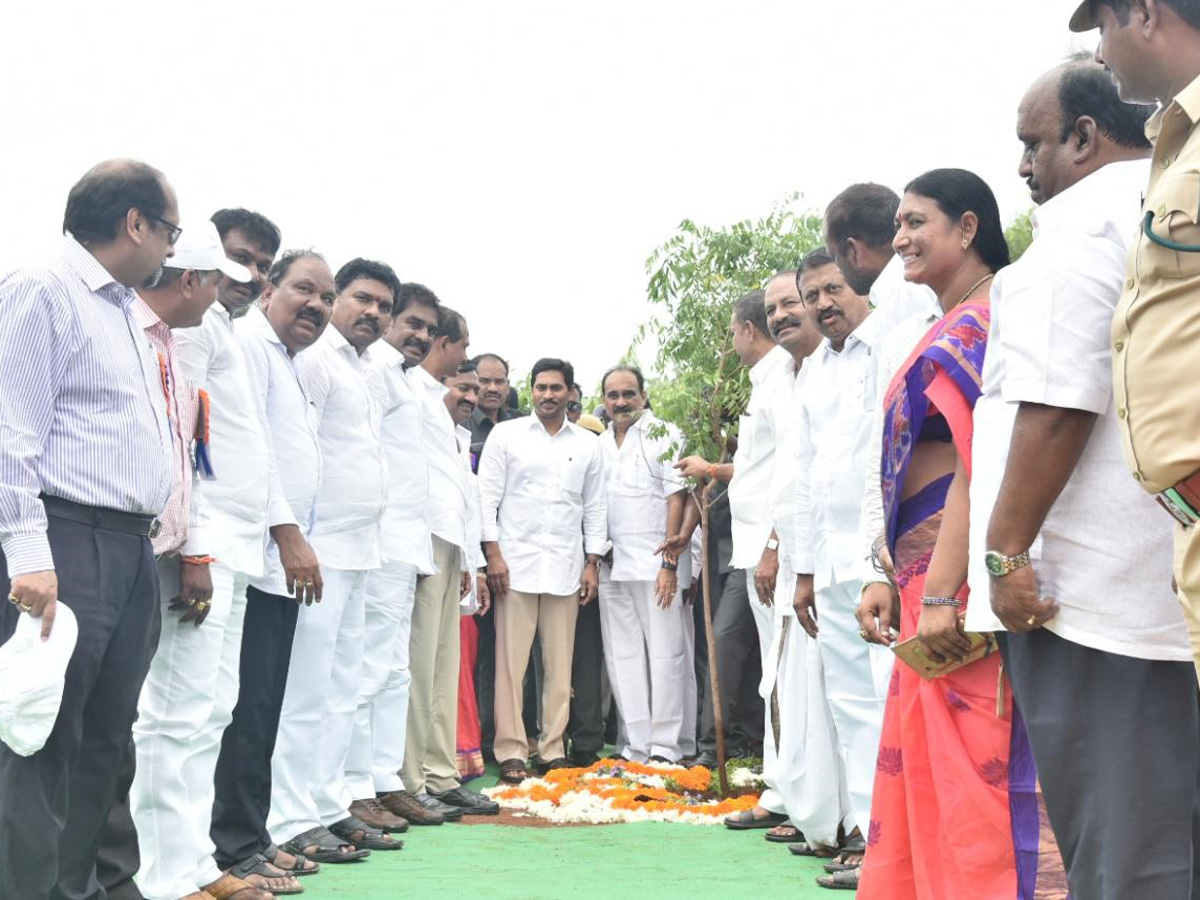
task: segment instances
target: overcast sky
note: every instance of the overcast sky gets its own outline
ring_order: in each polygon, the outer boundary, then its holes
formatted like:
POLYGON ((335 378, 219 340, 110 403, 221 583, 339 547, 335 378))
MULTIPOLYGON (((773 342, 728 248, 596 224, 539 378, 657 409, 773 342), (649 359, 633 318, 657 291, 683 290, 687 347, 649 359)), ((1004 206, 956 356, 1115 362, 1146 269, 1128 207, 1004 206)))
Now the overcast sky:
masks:
POLYGON ((996 191, 1006 222, 1030 204, 1016 171, 1015 108, 1029 82, 1080 44, 1065 28, 1073 0, 1009 0, 1005 2, 829 0, 614 0, 588 4, 566 0, 271 3, 249 0, 178 4, 122 0, 122 4, 45 2, 7 5, 0 37, 0 162, 0 269, 26 262, 56 240, 68 187, 92 164, 108 156, 137 156, 163 169, 177 188, 184 223, 226 205, 258 209, 282 227, 285 247, 314 246, 336 267, 354 255, 386 259, 404 279, 423 282, 469 319, 473 351, 499 351, 522 373, 542 354, 568 357, 588 390, 647 317, 644 260, 685 217, 716 226, 759 215, 796 190, 817 210, 851 181, 874 180, 899 188, 933 166, 963 166, 981 174, 996 191))

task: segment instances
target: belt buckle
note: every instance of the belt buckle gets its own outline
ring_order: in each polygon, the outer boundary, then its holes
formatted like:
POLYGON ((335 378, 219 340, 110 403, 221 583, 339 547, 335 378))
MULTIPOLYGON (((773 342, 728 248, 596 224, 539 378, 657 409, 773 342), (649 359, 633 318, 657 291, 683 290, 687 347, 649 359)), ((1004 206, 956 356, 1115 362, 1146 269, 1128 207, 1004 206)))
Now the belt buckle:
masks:
POLYGON ((1155 500, 1185 528, 1191 528, 1200 518, 1200 513, 1184 500, 1177 490, 1173 488, 1169 488, 1155 495, 1155 500))
POLYGON ((152 540, 157 537, 161 530, 161 521, 156 517, 152 519, 152 520, 149 526, 148 533, 148 537, 152 540))

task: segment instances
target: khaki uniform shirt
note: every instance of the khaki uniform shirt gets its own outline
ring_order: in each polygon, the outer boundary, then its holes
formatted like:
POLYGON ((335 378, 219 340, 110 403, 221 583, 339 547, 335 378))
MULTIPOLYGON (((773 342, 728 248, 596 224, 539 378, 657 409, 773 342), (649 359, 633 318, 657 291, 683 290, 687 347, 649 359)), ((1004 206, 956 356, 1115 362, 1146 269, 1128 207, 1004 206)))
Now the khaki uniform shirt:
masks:
POLYGON ((1200 469, 1200 132, 1200 81, 1198 77, 1147 122, 1146 134, 1155 145, 1151 174, 1136 242, 1132 248, 1124 287, 1113 320, 1113 368, 1116 406, 1125 457, 1134 477, 1149 493, 1161 492, 1200 469), (1150 228, 1159 239, 1192 247, 1191 252, 1165 247, 1145 234, 1147 215, 1150 228))

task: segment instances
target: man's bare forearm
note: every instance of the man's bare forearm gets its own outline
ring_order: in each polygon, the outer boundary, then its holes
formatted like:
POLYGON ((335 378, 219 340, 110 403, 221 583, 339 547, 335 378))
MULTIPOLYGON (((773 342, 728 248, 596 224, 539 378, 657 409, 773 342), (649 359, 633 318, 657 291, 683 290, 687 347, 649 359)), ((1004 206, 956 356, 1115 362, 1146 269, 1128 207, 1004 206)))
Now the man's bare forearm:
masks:
POLYGON ((989 549, 1010 555, 1024 552, 1032 545, 1048 514, 1075 469, 1091 435, 1097 415, 1086 411, 1026 403, 1021 403, 1017 413, 1005 472, 998 497, 990 518, 987 543, 989 549))

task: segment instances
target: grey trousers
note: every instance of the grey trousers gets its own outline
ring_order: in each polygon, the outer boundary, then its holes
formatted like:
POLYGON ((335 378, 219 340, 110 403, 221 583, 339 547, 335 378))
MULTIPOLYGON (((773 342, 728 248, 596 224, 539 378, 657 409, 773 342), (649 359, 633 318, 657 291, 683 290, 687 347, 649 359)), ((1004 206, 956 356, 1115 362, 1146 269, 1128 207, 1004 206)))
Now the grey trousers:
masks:
POLYGON ((1001 635, 1001 646, 1017 704, 1025 720, 1047 812, 1066 866, 1072 895, 1077 900, 1197 900, 1200 896, 1200 701, 1193 662, 1154 661, 1111 654, 1070 642, 1043 628, 1030 633, 1001 635))
MULTIPOLYGON (((126 759, 139 693, 147 672, 159 615, 157 571, 149 539, 99 529, 51 516, 47 533, 57 572, 59 601, 70 607, 79 625, 77 645, 68 667, 59 715, 44 748, 28 757, 21 757, 0 743, 0 897, 4 900, 96 900, 104 895, 96 873, 96 859, 107 817, 117 795, 122 766, 126 759)), ((20 611, 7 601, 0 603, 0 643, 12 636, 20 611)), ((6 598, 10 584, 6 566, 0 556, 0 590, 6 598)))

